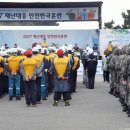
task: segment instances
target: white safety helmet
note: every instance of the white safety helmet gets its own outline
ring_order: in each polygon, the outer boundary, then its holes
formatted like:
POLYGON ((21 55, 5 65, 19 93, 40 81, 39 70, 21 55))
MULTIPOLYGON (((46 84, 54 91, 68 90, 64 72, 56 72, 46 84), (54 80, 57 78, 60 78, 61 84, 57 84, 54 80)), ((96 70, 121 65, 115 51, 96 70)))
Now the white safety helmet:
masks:
POLYGON ((90 47, 86 47, 86 51, 90 51, 88 50, 91 49, 90 47))
POLYGON ((52 50, 55 51, 56 51, 56 47, 52 47, 52 50))
POLYGON ((24 49, 23 49, 21 50, 21 54, 23 54, 27 51, 24 49))
POLYGON ((72 51, 72 47, 68 46, 67 49, 68 51, 72 51))
POLYGON ((10 48, 6 50, 7 53, 11 53, 12 51, 10 48))
POLYGON ((17 53, 17 49, 15 48, 11 48, 11 52, 13 53, 17 53))
POLYGON ((0 54, 2 56, 7 56, 8 55, 6 51, 1 51, 0 54))
POLYGON ((5 47, 3 45, 0 49, 1 51, 5 51, 5 47))
POLYGON ((22 48, 21 47, 17 47, 17 49, 18 51, 22 51, 22 48))
POLYGON ((88 51, 88 55, 92 54, 93 53, 93 49, 90 48, 88 51))
POLYGON ((41 45, 37 45, 35 46, 39 49, 42 49, 41 45))
POLYGON ((39 51, 37 47, 33 47, 32 50, 32 52, 39 52, 39 51))
POLYGON ((42 48, 41 52, 42 54, 47 53, 47 48, 42 48))

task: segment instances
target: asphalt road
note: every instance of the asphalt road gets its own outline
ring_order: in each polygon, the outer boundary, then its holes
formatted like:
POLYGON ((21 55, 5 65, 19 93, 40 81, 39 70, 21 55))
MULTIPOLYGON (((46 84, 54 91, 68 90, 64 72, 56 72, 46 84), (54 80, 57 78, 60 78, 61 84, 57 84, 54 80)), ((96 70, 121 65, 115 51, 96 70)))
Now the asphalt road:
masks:
POLYGON ((109 85, 108 84, 103 82, 101 76, 97 76, 96 78, 95 89, 93 90, 89 90, 84 87, 86 86, 81 83, 82 79, 80 75, 78 78, 77 91, 78 92, 71 97, 74 98, 70 101, 71 105, 72 106, 66 107, 65 108, 64 103, 63 101, 59 102, 59 106, 57 107, 52 106, 53 102, 53 95, 49 96, 47 101, 43 101, 42 104, 41 104, 36 107, 26 107, 25 104, 25 100, 23 97, 21 101, 9 101, 7 96, 2 99, 0 99, 0 130, 130 130, 130 118, 128 118, 126 114, 122 112, 122 108, 117 98, 114 97, 108 94, 109 89, 109 85))

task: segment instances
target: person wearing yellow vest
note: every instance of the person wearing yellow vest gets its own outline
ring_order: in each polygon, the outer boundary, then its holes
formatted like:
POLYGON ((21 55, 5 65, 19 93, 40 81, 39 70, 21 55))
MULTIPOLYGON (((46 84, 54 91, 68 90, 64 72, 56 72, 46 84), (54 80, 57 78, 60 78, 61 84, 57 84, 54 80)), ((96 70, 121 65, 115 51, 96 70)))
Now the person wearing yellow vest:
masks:
POLYGON ((31 50, 27 50, 25 53, 25 54, 27 57, 25 60, 20 63, 20 72, 23 78, 24 82, 25 94, 25 98, 27 107, 29 107, 31 104, 32 102, 32 106, 35 107, 36 105, 36 78, 38 67, 37 61, 33 58, 32 57, 32 52, 31 50))
POLYGON ((3 83, 2 85, 3 77, 3 58, 4 57, 0 56, 0 98, 2 98, 3 92, 3 85, 2 87, 3 83))
POLYGON ((12 101, 13 99, 14 94, 13 92, 14 86, 16 90, 16 100, 21 100, 20 95, 20 72, 19 74, 20 67, 20 63, 21 59, 17 56, 17 49, 15 48, 10 49, 12 50, 12 54, 7 60, 9 75, 8 80, 9 78, 9 100, 12 101))
POLYGON ((37 47, 34 47, 32 50, 33 54, 32 58, 36 60, 38 64, 38 67, 36 81, 36 100, 37 104, 40 104, 41 102, 41 86, 42 72, 44 66, 43 57, 42 57, 39 55, 38 54, 39 51, 37 47))
MULTIPOLYGON (((8 78, 9 74, 6 66, 7 60, 9 56, 6 51, 3 51, 1 55, 3 58, 3 62, 2 67, 3 65, 3 70, 2 83, 3 90, 2 94, 4 95, 8 94, 8 90, 9 86, 8 88, 9 84, 8 86, 9 82, 8 84, 8 78)), ((1 83, 0 82, 0 84, 1 84, 1 83)))
POLYGON ((112 53, 113 49, 112 43, 113 42, 109 41, 107 49, 110 55, 112 53))
POLYGON ((70 86, 68 81, 69 79, 70 70, 71 66, 70 67, 70 62, 69 58, 65 57, 64 55, 64 51, 61 49, 60 48, 57 52, 57 56, 58 55, 52 62, 50 70, 54 75, 54 102, 53 106, 57 106, 58 105, 58 101, 60 100, 61 95, 63 95, 63 99, 65 102, 65 106, 69 106, 70 105, 69 100, 69 96, 70 86))
POLYGON ((74 63, 72 67, 72 74, 73 78, 72 91, 74 93, 76 93, 76 89, 77 75, 77 70, 80 66, 80 61, 78 57, 76 56, 74 52, 72 52, 73 60, 74 58, 74 63))

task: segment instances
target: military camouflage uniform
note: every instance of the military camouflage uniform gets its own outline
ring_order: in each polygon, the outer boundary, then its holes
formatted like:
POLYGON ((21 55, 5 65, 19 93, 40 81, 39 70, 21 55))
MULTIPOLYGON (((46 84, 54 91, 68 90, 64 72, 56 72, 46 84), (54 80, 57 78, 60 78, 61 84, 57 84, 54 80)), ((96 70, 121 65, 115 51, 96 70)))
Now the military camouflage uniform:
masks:
POLYGON ((127 56, 125 60, 124 59, 123 68, 123 81, 125 81, 127 82, 123 84, 126 84, 125 101, 124 107, 124 111, 125 109, 127 111, 128 109, 128 115, 130 118, 130 47, 128 47, 127 50, 127 56))

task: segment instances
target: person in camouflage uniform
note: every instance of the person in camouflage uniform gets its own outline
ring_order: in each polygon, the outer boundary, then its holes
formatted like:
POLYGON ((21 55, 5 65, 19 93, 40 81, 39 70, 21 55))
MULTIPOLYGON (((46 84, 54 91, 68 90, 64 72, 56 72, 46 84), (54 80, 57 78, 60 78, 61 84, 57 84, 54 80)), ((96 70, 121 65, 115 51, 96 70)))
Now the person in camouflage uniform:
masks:
POLYGON ((125 103, 126 87, 123 83, 123 68, 125 61, 127 57, 127 47, 129 46, 123 46, 122 49, 122 54, 120 58, 121 58, 120 62, 121 72, 120 85, 120 100, 119 100, 121 103, 123 107, 125 103))
POLYGON ((126 87, 125 99, 124 110, 125 111, 127 111, 128 115, 129 118, 130 116, 130 47, 128 47, 127 50, 127 57, 124 61, 123 66, 122 72, 123 70, 123 83, 126 87))
POLYGON ((110 76, 111 74, 110 79, 110 92, 108 93, 113 94, 114 94, 114 83, 116 76, 115 75, 116 73, 114 68, 114 64, 115 60, 114 62, 116 55, 116 47, 112 50, 114 50, 112 54, 110 55, 109 55, 108 59, 107 63, 108 61, 107 65, 109 72, 110 70, 110 76))
POLYGON ((114 86, 114 93, 116 97, 120 97, 120 88, 121 74, 121 65, 120 65, 122 58, 122 50, 118 48, 114 51, 116 51, 116 56, 113 63, 114 65, 115 74, 116 78, 114 86))

